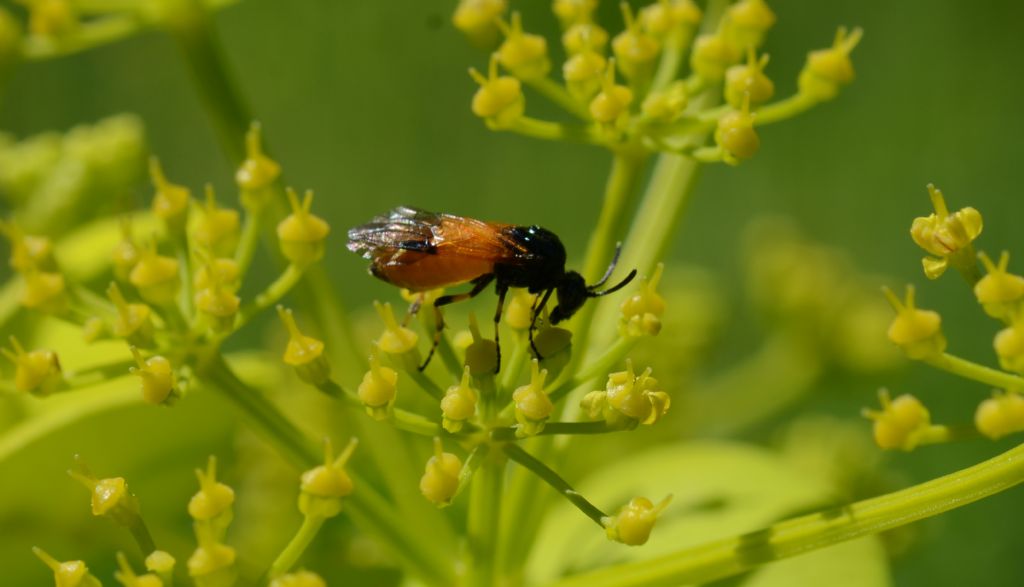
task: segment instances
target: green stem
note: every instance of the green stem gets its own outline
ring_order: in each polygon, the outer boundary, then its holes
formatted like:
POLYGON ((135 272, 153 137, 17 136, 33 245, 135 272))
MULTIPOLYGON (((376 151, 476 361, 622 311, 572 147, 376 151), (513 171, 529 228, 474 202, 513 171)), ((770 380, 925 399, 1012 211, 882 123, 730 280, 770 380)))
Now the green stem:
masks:
POLYGON ((45 37, 29 37, 22 45, 22 56, 27 60, 42 61, 61 57, 88 50, 102 45, 109 44, 136 34, 146 28, 146 24, 133 15, 111 15, 79 24, 75 32, 57 42, 45 37))
MULTIPOLYGON (((357 489, 345 500, 352 505, 346 510, 356 523, 372 532, 412 571, 423 579, 439 584, 453 584, 454 574, 446 542, 439 540, 435 542, 419 540, 419 534, 400 516, 396 514, 394 506, 376 491, 373 486, 354 471, 349 472, 357 489)), ((307 469, 320 464, 322 457, 305 436, 270 403, 263 395, 240 380, 218 354, 210 360, 201 376, 245 415, 257 432, 262 434, 295 468, 307 469)))
POLYGON ((598 525, 603 527, 602 521, 607 515, 577 492, 560 476, 556 472, 515 444, 510 444, 503 445, 503 450, 509 458, 535 474, 558 492, 598 525))
POLYGON ((127 525, 127 528, 133 537, 140 549, 143 555, 147 555, 157 549, 151 535, 142 518, 141 515, 135 514, 127 525))
POLYGON ((269 571, 269 577, 276 577, 288 572, 294 565, 315 537, 325 521, 324 517, 307 515, 293 538, 274 561, 269 571))
POLYGON ((495 563, 500 530, 501 501, 504 483, 505 459, 499 454, 493 454, 487 456, 474 476, 473 482, 470 486, 470 497, 467 521, 467 535, 470 553, 472 557, 469 584, 484 587, 489 587, 497 584, 495 573, 496 569, 495 563))
POLYGON ((754 120, 754 124, 760 126, 777 122, 791 118, 815 106, 818 102, 812 98, 804 94, 797 93, 784 99, 768 104, 756 109, 754 120))
POLYGON ((1008 390, 1024 390, 1024 378, 975 363, 948 353, 944 353, 922 359, 923 362, 937 368, 965 378, 1008 390))
POLYGON ((254 316, 278 302, 282 298, 302 279, 304 270, 293 263, 288 265, 284 272, 262 292, 256 296, 254 300, 239 311, 235 326, 236 330, 248 323, 254 316))
POLYGON ((541 120, 524 116, 517 119, 508 126, 491 126, 494 131, 510 131, 527 136, 544 140, 577 142, 592 145, 603 146, 607 144, 606 140, 594 125, 584 126, 572 125, 541 120))
POLYGON ((516 332, 513 342, 511 357, 504 362, 497 387, 499 391, 510 397, 516 383, 518 382, 527 358, 529 351, 525 333, 520 332, 516 332))
POLYGON ((651 86, 651 93, 657 92, 668 86, 677 76, 691 43, 692 33, 679 34, 667 39, 656 71, 651 86))
POLYGON ((535 79, 523 80, 527 85, 542 95, 574 116, 584 121, 590 121, 591 117, 588 108, 578 101, 561 85, 550 78, 545 77, 535 79))
POLYGON ((788 520, 757 531, 681 550, 650 559, 608 567, 552 582, 549 587, 643 587, 707 583, 751 570, 761 565, 871 534, 875 534, 954 509, 1003 491, 1024 481, 1024 445, 1020 445, 990 460, 924 483, 882 496, 788 520))
POLYGON ((258 243, 265 214, 265 206, 260 206, 248 210, 245 219, 241 234, 240 240, 235 255, 235 260, 238 266, 239 271, 239 275, 243 276, 247 274, 248 269, 251 264, 258 243))
MULTIPOLYGON (((439 424, 419 414, 401 409, 396 408, 391 411, 390 422, 398 429, 417 434, 432 437, 439 435, 441 431, 439 424)), ((321 391, 330 396, 340 400, 350 407, 363 411, 364 405, 356 394, 347 390, 332 380, 328 381, 316 387, 321 391)))
MULTIPOLYGON (((599 434, 619 431, 623 429, 609 427, 605 421, 586 421, 584 422, 551 422, 546 424, 542 431, 537 435, 576 435, 599 434)), ((505 427, 492 429, 490 433, 493 440, 500 441, 512 441, 517 440, 515 427, 505 427)))
POLYGON ((125 361, 120 361, 108 364, 90 367, 75 371, 68 371, 64 373, 64 381, 66 386, 71 389, 79 389, 89 387, 110 381, 116 378, 127 376, 131 367, 136 365, 132 359, 125 361))

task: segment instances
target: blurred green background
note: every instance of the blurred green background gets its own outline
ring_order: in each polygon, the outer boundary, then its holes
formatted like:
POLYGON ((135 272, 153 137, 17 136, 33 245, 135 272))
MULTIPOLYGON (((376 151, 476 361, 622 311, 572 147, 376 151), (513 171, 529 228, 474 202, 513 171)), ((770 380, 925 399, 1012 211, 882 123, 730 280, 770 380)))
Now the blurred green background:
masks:
MULTIPOLYGON (((713 270, 721 277, 732 302, 742 297, 738 247, 744 225, 764 213, 788 215, 813 239, 844 249, 862 271, 883 276, 877 283, 917 283, 921 305, 941 311, 952 352, 994 365, 991 338, 998 326, 982 314, 955 274, 927 285, 920 269, 920 254, 906 233, 912 218, 930 211, 925 184, 932 181, 943 189, 952 208, 974 205, 986 218, 980 246, 994 255, 1005 247, 1024 260, 1020 226, 1024 211, 1018 180, 1024 122, 1017 103, 1024 86, 1019 59, 1024 53, 1024 4, 993 0, 972 2, 772 0, 779 19, 765 46, 779 96, 791 93, 807 50, 829 45, 837 25, 862 25, 866 36, 853 55, 858 79, 835 100, 791 121, 763 129, 761 153, 738 168, 707 167, 672 252, 675 260, 713 270)), ((363 2, 328 0, 244 0, 215 17, 229 61, 291 184, 316 190, 318 211, 335 229, 326 263, 344 301, 355 308, 375 297, 395 298, 394 290, 364 276, 364 262, 343 250, 345 228, 402 203, 512 223, 537 223, 555 230, 578 262, 597 214, 610 156, 597 149, 491 133, 468 110, 475 86, 465 69, 487 63, 449 24, 453 1, 363 2)), ((67 58, 22 66, 15 74, 0 105, 0 129, 20 137, 130 111, 142 116, 150 146, 174 181, 196 188, 210 181, 226 194, 232 192, 231 172, 170 38, 154 32, 67 58)), ((893 562, 896 585, 1024 585, 1017 547, 1024 538, 1024 492, 1018 488, 919 525, 914 547, 893 562)), ((966 422, 988 389, 913 365, 879 383, 920 396, 939 422, 966 422)), ((980 440, 887 456, 887 466, 904 474, 907 483, 933 478, 999 453, 1015 440, 994 443, 980 440)), ((830 379, 796 411, 856 416, 861 406, 875 403, 875 386, 830 379)), ((557 28, 546 1, 513 1, 529 29, 553 38, 557 28)), ((0 551, 0 562, 26 584, 42 581, 43 570, 27 553, 0 551)), ((177 496, 189 495, 191 461, 160 461, 153 469, 175 478, 177 496)), ((93 454, 118 442, 111 428, 95 421, 88 433, 93 454)), ((729 332, 735 346, 756 335, 757 325, 742 321, 729 332)), ((541 98, 529 93, 527 111, 541 118, 557 114, 541 98)), ((601 15, 610 30, 620 30, 615 3, 603 2, 601 15)), ((161 414, 161 426, 194 426, 193 416, 161 414)), ((54 488, 54 498, 64 498, 83 501, 79 488, 54 488)), ((61 454, 37 465, 67 467, 68 455, 61 454)), ((23 531, 9 515, 2 531, 23 531)), ((148 204, 149 189, 139 187, 137 203, 148 204)), ((18 484, 13 475, 3 475, 4 485, 18 484)))

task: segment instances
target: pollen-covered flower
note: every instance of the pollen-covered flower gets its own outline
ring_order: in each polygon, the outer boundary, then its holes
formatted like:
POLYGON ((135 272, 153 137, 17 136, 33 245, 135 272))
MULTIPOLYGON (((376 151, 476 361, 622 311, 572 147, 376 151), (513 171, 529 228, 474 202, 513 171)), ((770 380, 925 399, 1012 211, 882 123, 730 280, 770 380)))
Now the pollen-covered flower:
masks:
POLYGON ((157 158, 153 156, 150 160, 149 172, 153 186, 156 190, 152 200, 152 209, 155 215, 163 221, 169 233, 174 234, 183 230, 187 221, 191 193, 186 187, 172 183, 167 179, 157 158))
POLYGON ((656 505, 645 497, 635 497, 622 507, 616 515, 602 518, 601 523, 604 528, 609 539, 626 545, 635 546, 643 545, 647 542, 660 513, 665 510, 671 501, 673 495, 668 495, 656 505))
POLYGON ((517 388, 512 395, 515 417, 518 423, 515 434, 520 437, 532 436, 540 433, 543 429, 547 420, 554 411, 554 406, 544 389, 544 384, 548 371, 540 369, 539 363, 536 359, 531 362, 531 380, 529 384, 517 388))
POLYGON ((324 253, 325 241, 330 231, 330 226, 326 221, 310 212, 313 199, 313 190, 307 190, 300 204, 297 193, 291 188, 287 188, 286 192, 293 212, 277 225, 277 233, 282 253, 290 262, 303 267, 320 260, 324 253))
POLYGON ((380 364, 379 352, 376 347, 372 350, 369 360, 370 369, 366 372, 357 388, 357 394, 369 415, 379 421, 387 418, 396 396, 398 374, 395 370, 380 364))
POLYGON ((330 373, 330 366, 324 354, 325 344, 318 339, 304 335, 299 329, 291 310, 278 305, 277 311, 289 334, 289 339, 283 357, 285 363, 295 368, 296 374, 303 380, 316 386, 321 385, 328 380, 330 373))
POLYGON ((56 587, 101 587, 101 582, 94 576, 90 572, 84 561, 79 560, 63 561, 58 561, 41 548, 33 547, 31 551, 54 572, 54 580, 56 587))
POLYGON ((440 507, 448 505, 456 494, 459 486, 460 475, 462 471, 462 462, 455 454, 444 452, 440 438, 434 437, 434 455, 427 461, 424 473, 420 480, 419 487, 421 492, 428 501, 440 507))
POLYGON ((657 335, 661 328, 661 319, 665 310, 665 299, 656 291, 664 269, 664 265, 659 263, 650 277, 643 280, 635 293, 621 303, 620 333, 626 336, 636 337, 657 335))
POLYGON ((133 527, 139 523, 139 506, 137 498, 129 490, 125 479, 121 477, 99 479, 93 476, 83 462, 77 459, 78 470, 69 470, 68 474, 90 491, 91 499, 91 511, 94 516, 105 516, 126 527, 133 527))
POLYGON ((478 399, 478 394, 471 384, 471 375, 470 368, 466 366, 459 384, 448 387, 440 403, 443 418, 442 425, 447 432, 454 433, 459 432, 466 421, 474 416, 478 399))
POLYGON ((905 299, 901 302, 890 289, 884 288, 884 293, 897 314, 891 323, 887 332, 888 339, 902 348, 910 359, 921 359, 940 354, 946 350, 947 341, 941 330, 941 316, 935 311, 917 309, 915 305, 915 290, 913 286, 907 285, 905 299))
POLYGON ((907 394, 891 399, 887 390, 881 389, 879 395, 882 411, 863 409, 863 415, 874 422, 873 431, 875 442, 881 449, 911 451, 924 439, 931 427, 930 413, 924 405, 914 396, 907 394))
POLYGON ((974 419, 976 427, 982 434, 994 440, 998 439, 1009 434, 1024 430, 1024 397, 1018 392, 996 392, 989 398, 981 402, 976 411, 974 419))
POLYGON ((469 69, 470 76, 481 86, 473 96, 471 107, 473 114, 485 120, 489 127, 496 129, 508 128, 521 118, 525 110, 525 98, 523 94, 521 82, 514 77, 498 75, 498 57, 496 53, 491 57, 487 78, 473 68, 469 69))
POLYGON ((547 41, 543 36, 525 33, 523 29, 521 16, 520 12, 513 12, 510 24, 498 23, 506 37, 497 52, 498 62, 507 70, 517 77, 523 80, 530 80, 545 77, 550 70, 550 62, 547 52, 547 41))
POLYGON ((173 398, 175 392, 176 382, 172 366, 168 359, 160 355, 154 355, 144 360, 137 348, 132 345, 131 350, 138 367, 131 367, 130 372, 139 376, 142 382, 142 394, 145 401, 155 405, 162 404, 173 398))
POLYGON ((854 71, 850 54, 859 42, 863 34, 862 29, 858 28, 849 33, 845 27, 839 27, 832 47, 809 52, 805 66, 799 74, 798 85, 800 94, 817 101, 826 101, 835 98, 841 86, 848 84, 854 79, 854 71))
POLYGON ((647 79, 652 72, 655 62, 661 51, 661 45, 658 39, 646 32, 639 21, 635 20, 632 11, 628 3, 622 2, 621 7, 626 28, 612 40, 612 48, 618 67, 625 77, 632 81, 647 79))
POLYGON ((942 192, 930 183, 928 189, 935 212, 928 216, 915 218, 910 229, 911 236, 915 243, 934 257, 923 257, 922 262, 925 274, 929 279, 935 279, 942 275, 950 264, 959 267, 973 267, 974 261, 972 242, 982 233, 983 223, 981 213, 972 207, 966 207, 951 214, 946 205, 942 192))
POLYGON ((11 349, 0 348, 0 352, 15 365, 14 385, 16 390, 30 393, 41 396, 49 395, 58 389, 62 381, 61 367, 56 353, 50 350, 40 349, 26 352, 15 337, 11 335, 9 339, 11 344, 11 349))
POLYGON ((983 251, 979 256, 987 271, 986 275, 975 284, 974 289, 975 296, 987 314, 997 319, 1008 320, 1020 309, 1021 303, 1024 298, 1024 277, 1008 273, 1009 253, 1003 250, 997 266, 983 251))
POLYGON ((759 105, 771 99, 774 94, 774 83, 764 74, 764 70, 769 60, 769 56, 765 53, 758 59, 754 50, 750 49, 748 53, 748 59, 746 64, 739 64, 729 67, 725 75, 725 99, 734 108, 742 108, 744 101, 749 96, 751 107, 759 105))
POLYGON ((301 479, 301 490, 298 503, 300 512, 307 516, 328 518, 337 515, 341 510, 342 498, 352 493, 354 484, 345 467, 355 450, 358 443, 357 439, 352 438, 342 453, 334 458, 332 444, 329 439, 325 439, 325 453, 324 464, 303 472, 301 479))
POLYGON ((671 406, 671 400, 667 393, 661 390, 658 381, 651 376, 652 370, 648 367, 639 376, 634 372, 632 361, 626 360, 626 371, 610 373, 605 390, 588 393, 581 402, 581 406, 591 418, 601 418, 611 426, 617 428, 631 428, 639 424, 652 425, 662 418, 671 406))

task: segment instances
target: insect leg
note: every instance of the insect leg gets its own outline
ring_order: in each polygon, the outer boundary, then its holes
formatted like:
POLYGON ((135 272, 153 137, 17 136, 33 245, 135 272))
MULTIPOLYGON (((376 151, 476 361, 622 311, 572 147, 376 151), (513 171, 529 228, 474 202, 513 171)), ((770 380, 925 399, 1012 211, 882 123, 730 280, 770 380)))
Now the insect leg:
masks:
POLYGON ((501 353, 499 337, 499 326, 505 298, 508 290, 508 286, 503 284, 499 281, 497 288, 498 302, 496 310, 493 318, 494 324, 494 332, 496 348, 496 365, 494 371, 496 373, 500 372, 501 357, 501 353))
POLYGON ((529 340, 531 348, 538 360, 543 360, 543 358, 535 345, 533 333, 536 327, 536 323, 539 316, 543 310, 554 290, 555 289, 548 289, 543 295, 533 311, 529 333, 529 340))
POLYGON ((413 302, 409 306, 402 323, 403 327, 407 326, 410 319, 416 315, 420 309, 427 293, 423 292, 418 294, 413 302))
POLYGON ((443 306, 469 299, 481 293, 494 278, 494 274, 485 274, 472 281, 473 287, 470 291, 465 293, 442 296, 436 299, 433 304, 435 315, 435 330, 431 348, 423 364, 418 367, 420 371, 424 370, 429 363, 440 342, 440 338, 444 327, 443 317, 440 308, 443 306))

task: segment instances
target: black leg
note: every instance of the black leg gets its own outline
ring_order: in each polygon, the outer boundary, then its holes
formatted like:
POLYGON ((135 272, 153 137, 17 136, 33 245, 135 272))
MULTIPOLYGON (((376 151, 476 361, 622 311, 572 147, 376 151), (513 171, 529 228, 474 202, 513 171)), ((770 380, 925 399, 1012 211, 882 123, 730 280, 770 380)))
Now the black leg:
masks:
POLYGON ((498 304, 493 318, 494 324, 494 336, 496 347, 496 365, 493 373, 498 373, 500 369, 501 359, 501 353, 499 337, 499 326, 504 303, 508 288, 499 283, 497 290, 498 296, 498 304))
POLYGON ((534 308, 529 331, 529 340, 531 348, 538 360, 543 360, 543 358, 535 345, 533 333, 535 329, 537 320, 541 312, 542 312, 554 290, 555 289, 549 289, 544 293, 539 302, 534 308))
POLYGON ((440 307, 470 299, 481 293, 494 278, 494 274, 487 274, 478 278, 473 281, 473 287, 470 291, 465 293, 442 296, 436 299, 433 304, 435 315, 435 330, 431 348, 423 364, 418 367, 420 371, 424 370, 429 363, 439 344, 441 335, 444 327, 444 322, 440 307))

